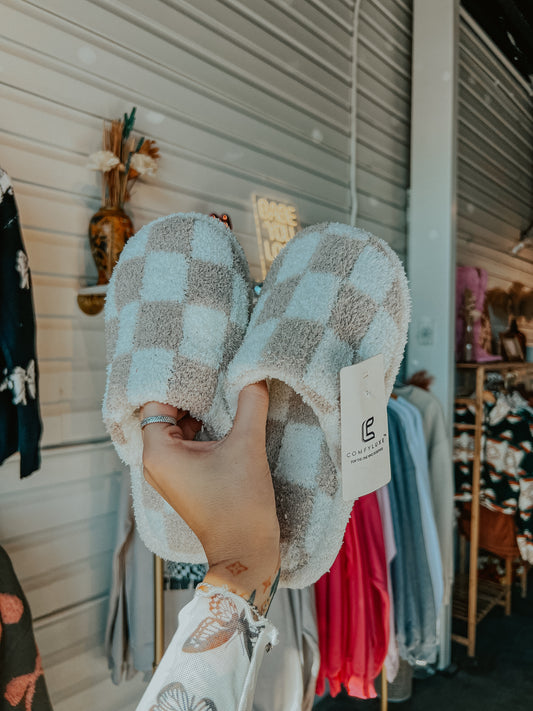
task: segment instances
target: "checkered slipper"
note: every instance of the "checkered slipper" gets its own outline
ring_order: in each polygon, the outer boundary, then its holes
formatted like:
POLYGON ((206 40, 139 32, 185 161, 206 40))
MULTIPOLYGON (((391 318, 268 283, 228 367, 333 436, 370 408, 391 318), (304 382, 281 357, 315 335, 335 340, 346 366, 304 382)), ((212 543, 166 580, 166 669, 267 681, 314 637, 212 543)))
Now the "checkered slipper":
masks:
POLYGON ((104 421, 120 456, 131 469, 133 498, 136 518, 143 541, 153 551, 165 559, 188 563, 205 562, 203 547, 190 529, 156 491, 145 482, 142 471, 142 442, 138 407, 149 401, 159 401, 186 410, 203 422, 210 437, 217 439, 228 433, 232 423, 224 396, 223 380, 228 364, 241 344, 248 322, 251 300, 251 289, 247 262, 242 250, 230 229, 212 217, 191 213, 172 215, 156 220, 144 227, 128 241, 114 270, 108 289, 105 312, 108 371, 103 408, 104 421))
POLYGON ((265 378, 270 379, 270 405, 267 424, 267 450, 275 487, 282 542, 282 584, 288 587, 302 587, 312 583, 330 568, 340 548, 352 505, 342 500, 340 476, 340 437, 339 372, 341 368, 383 352, 386 372, 386 393, 390 393, 401 362, 406 341, 410 302, 406 277, 399 259, 385 242, 361 230, 337 223, 326 223, 305 229, 294 237, 275 259, 267 276, 240 349, 228 368, 227 398, 232 412, 236 410, 238 393, 246 385, 265 378))

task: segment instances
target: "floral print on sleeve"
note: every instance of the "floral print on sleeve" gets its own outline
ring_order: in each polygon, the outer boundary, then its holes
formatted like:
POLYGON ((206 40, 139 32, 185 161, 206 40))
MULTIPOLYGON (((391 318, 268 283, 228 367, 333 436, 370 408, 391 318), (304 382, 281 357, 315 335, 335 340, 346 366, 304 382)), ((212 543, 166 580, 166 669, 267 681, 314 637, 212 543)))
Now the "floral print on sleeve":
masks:
POLYGON ((136 711, 249 711, 252 707, 256 679, 263 655, 277 640, 277 631, 266 618, 259 615, 254 607, 241 597, 224 589, 203 583, 196 588, 195 598, 180 611, 178 628, 138 706, 136 711))
POLYGON ((168 685, 161 690, 158 695, 156 704, 152 706, 150 711, 218 711, 216 706, 211 700, 204 698, 196 701, 195 697, 190 697, 183 686, 179 681, 168 685))

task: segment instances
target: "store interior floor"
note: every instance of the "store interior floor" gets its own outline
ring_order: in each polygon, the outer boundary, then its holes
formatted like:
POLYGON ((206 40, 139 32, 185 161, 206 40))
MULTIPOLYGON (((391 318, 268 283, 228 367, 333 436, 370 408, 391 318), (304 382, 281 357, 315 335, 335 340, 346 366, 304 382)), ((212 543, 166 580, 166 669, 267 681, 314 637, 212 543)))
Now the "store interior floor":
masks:
MULTIPOLYGON (((407 702, 390 704, 388 708, 400 711, 500 711, 531 711, 533 707, 533 568, 529 574, 527 599, 522 599, 518 587, 513 592, 512 616, 506 618, 501 607, 496 608, 478 625, 477 658, 474 666, 468 663, 464 646, 453 644, 453 660, 457 666, 457 672, 452 675, 438 673, 432 677, 413 681, 413 694, 407 702)), ((379 711, 380 700, 360 701, 341 695, 334 699, 324 698, 315 707, 315 711, 379 711)))

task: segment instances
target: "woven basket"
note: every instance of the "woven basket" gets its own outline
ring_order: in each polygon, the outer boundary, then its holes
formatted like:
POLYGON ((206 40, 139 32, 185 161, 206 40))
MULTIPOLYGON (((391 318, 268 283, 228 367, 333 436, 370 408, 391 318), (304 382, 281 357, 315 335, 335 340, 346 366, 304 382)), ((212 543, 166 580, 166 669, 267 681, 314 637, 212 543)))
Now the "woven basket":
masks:
POLYGON ((399 671, 394 681, 388 683, 388 700, 393 703, 399 703, 408 700, 412 694, 412 688, 413 670, 406 660, 400 659, 399 671))

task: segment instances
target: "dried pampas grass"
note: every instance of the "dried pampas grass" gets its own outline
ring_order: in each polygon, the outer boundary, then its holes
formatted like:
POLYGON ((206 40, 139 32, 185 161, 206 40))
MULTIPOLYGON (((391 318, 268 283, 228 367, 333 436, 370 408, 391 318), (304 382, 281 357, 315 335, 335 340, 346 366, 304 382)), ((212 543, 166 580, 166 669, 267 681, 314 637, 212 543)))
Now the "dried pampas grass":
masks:
POLYGON ((123 119, 104 121, 103 130, 103 150, 95 152, 89 156, 88 168, 102 172, 102 205, 106 207, 122 207, 124 203, 130 200, 132 188, 139 177, 146 175, 152 176, 156 173, 160 156, 156 141, 133 134, 133 129, 135 121, 136 108, 134 107, 129 115, 125 113, 123 119))

